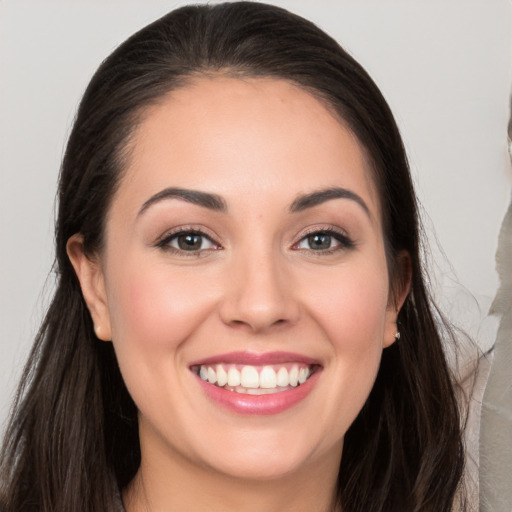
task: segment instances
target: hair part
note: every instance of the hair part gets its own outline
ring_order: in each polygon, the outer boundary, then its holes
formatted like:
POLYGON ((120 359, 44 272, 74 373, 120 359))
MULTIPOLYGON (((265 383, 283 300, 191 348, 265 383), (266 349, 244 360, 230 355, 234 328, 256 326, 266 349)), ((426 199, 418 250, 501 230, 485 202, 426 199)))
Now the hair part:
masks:
POLYGON ((76 233, 81 233, 87 255, 101 252, 108 212, 130 155, 130 140, 148 107, 158 104, 163 97, 198 76, 273 77, 289 81, 310 92, 335 111, 367 150, 380 200, 390 279, 394 288, 405 285, 399 271, 401 254, 407 253, 412 288, 399 314, 401 340, 385 350, 376 382, 362 411, 346 434, 339 476, 339 500, 345 512, 450 511, 464 470, 460 418, 452 380, 421 269, 417 206, 402 140, 389 107, 371 78, 335 41, 307 20, 274 6, 250 2, 235 2, 226 4, 190 6, 177 9, 139 31, 117 48, 100 66, 88 86, 80 104, 61 167, 58 196, 59 208, 56 224, 56 261, 57 289, 26 366, 1 456, 0 506, 4 512, 116 511, 116 491, 125 487, 137 472, 140 462, 137 410, 124 385, 112 346, 98 341, 77 279, 66 253, 67 240, 76 233))

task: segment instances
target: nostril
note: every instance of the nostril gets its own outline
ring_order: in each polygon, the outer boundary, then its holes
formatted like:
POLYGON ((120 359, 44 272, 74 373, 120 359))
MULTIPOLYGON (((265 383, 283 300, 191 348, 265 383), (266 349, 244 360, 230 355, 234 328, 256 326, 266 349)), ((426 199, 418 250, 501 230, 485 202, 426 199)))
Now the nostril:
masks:
POLYGON ((225 323, 229 325, 234 328, 242 329, 246 328, 255 331, 263 331, 270 328, 277 327, 282 327, 291 322, 284 318, 278 318, 277 320, 273 320, 268 318, 248 318, 246 319, 233 319, 225 323))

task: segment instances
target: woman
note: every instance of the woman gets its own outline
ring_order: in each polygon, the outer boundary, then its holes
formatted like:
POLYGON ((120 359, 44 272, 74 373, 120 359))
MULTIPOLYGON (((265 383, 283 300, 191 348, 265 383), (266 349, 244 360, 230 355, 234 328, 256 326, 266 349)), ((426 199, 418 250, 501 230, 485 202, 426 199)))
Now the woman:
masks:
POLYGON ((142 510, 186 510, 451 511, 459 486, 464 461, 456 396, 423 278, 419 255, 416 204, 402 142, 388 106, 369 76, 337 43, 307 21, 271 5, 235 3, 177 9, 132 36, 101 65, 84 94, 62 163, 56 236, 59 285, 31 355, 2 453, 2 509, 8 511, 121 510, 120 494, 127 512, 142 510))

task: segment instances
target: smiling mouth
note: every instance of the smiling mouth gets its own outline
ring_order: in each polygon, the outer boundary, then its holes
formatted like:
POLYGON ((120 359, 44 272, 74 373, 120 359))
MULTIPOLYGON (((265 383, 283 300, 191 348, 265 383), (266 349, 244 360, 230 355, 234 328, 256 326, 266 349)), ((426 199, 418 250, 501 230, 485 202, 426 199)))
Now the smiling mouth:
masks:
POLYGON ((315 372, 320 366, 315 364, 293 363, 260 366, 252 365, 242 365, 223 363, 217 364, 204 364, 191 366, 191 370, 204 381, 217 387, 240 394, 257 395, 265 395, 278 393, 296 388, 305 383, 315 372))

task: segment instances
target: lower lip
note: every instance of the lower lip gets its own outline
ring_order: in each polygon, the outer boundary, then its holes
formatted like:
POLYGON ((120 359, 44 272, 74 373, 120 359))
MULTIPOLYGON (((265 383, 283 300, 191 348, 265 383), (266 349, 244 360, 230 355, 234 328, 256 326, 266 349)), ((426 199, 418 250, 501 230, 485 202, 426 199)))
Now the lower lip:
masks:
POLYGON ((293 407, 306 398, 317 382, 321 371, 317 369, 306 382, 292 389, 271 394, 261 395, 250 395, 227 390, 204 381, 199 376, 197 379, 207 396, 212 400, 223 407, 235 413, 249 415, 268 415, 277 414, 293 407))

